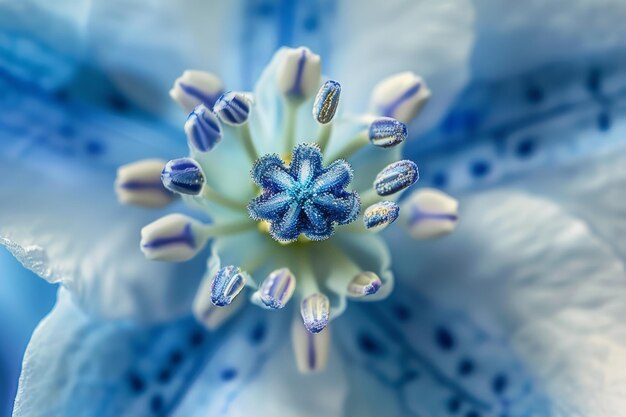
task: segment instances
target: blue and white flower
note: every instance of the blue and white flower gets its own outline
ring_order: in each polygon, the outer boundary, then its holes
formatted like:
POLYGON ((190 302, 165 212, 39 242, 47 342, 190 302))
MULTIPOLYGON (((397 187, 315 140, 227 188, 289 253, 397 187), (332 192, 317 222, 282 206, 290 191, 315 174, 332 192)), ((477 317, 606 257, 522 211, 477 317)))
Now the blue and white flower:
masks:
MULTIPOLYGON (((621 56, 623 7, 619 2, 528 2, 516 8, 493 1, 387 2, 380 4, 252 1, 163 3, 102 1, 58 3, 36 1, 4 6, 0 18, 0 87, 1 165, 5 180, 0 201, 0 240, 19 260, 49 281, 62 283, 56 307, 35 332, 25 356, 14 416, 137 415, 303 415, 616 416, 623 410, 624 316, 623 191, 624 140, 621 56), (285 245, 272 238, 269 225, 249 219, 248 204, 262 193, 249 174, 253 161, 275 152, 287 168, 292 150, 300 143, 319 143, 324 169, 337 159, 346 159, 354 174, 346 189, 360 194, 362 215, 374 199, 398 205, 398 219, 381 233, 366 231, 362 220, 334 225, 335 233, 323 242, 302 237, 285 245), (320 68, 342 83, 339 103, 329 124, 313 99, 324 78, 295 95, 277 85, 275 68, 265 71, 251 97, 249 118, 234 127, 222 122, 196 136, 186 128, 188 149, 181 128, 185 120, 176 105, 166 102, 168 86, 184 68, 210 68, 223 78, 211 99, 182 104, 187 112, 202 103, 210 122, 214 101, 229 89, 248 89, 277 45, 310 45, 305 62, 316 62, 312 49, 325 58, 320 68), (131 188, 124 201, 167 207, 158 211, 119 205, 111 188, 117 168, 138 160, 166 161, 186 155, 197 162, 204 180, 199 194, 174 198, 164 186, 166 201, 131 188), (187 262, 146 261, 139 247, 140 229, 159 217, 179 213, 199 224, 195 237, 212 241, 187 262), (417 161, 421 178, 406 199, 382 198, 372 187, 377 173, 402 158, 417 161), (410 91, 418 73, 434 93, 403 135, 402 120, 371 128, 373 121, 386 117, 379 109, 406 96, 388 115, 402 119, 421 107, 421 98, 410 91), (218 270, 252 274, 219 274, 228 305, 216 307, 210 293, 218 270), (274 270, 262 261, 282 257, 257 250, 272 247, 284 255, 274 270), (457 227, 447 238, 421 243, 409 237, 432 238, 457 227), (338 263, 345 280, 336 279, 325 260, 338 263), (370 94, 382 78, 389 81, 375 101, 370 94), (373 115, 352 118, 368 105, 373 115), (443 189, 460 200, 447 198, 431 188, 443 189), (337 138, 354 138, 343 147, 337 146, 337 138), (392 85, 406 86, 408 90, 392 94, 392 85), (390 76, 403 68, 411 71, 399 77, 390 76)), ((130 173, 139 180, 160 178, 151 168, 130 173)), ((301 60, 304 49, 297 49, 291 63, 301 60)))

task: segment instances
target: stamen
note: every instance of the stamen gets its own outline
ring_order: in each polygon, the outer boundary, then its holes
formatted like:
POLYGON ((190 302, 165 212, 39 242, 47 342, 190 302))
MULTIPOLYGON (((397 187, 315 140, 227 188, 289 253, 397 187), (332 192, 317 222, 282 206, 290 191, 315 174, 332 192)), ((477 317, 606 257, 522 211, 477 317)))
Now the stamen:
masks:
POLYGON ((193 195, 198 195, 202 190, 204 182, 204 176, 200 167, 192 158, 180 158, 169 161, 165 166, 161 174, 161 179, 164 186, 170 191, 182 194, 193 195))
POLYGON ((364 224, 367 229, 372 229, 378 231, 383 229, 392 223, 397 219, 400 210, 398 205, 396 203, 389 201, 383 201, 370 206, 366 209, 363 215, 364 224))
POLYGON ((316 92, 320 82, 321 74, 321 64, 319 55, 313 54, 308 48, 300 47, 301 48, 287 49, 283 54, 282 59, 277 70, 277 85, 279 92, 289 100, 301 102, 312 96, 316 92))
POLYGON ((268 307, 274 309, 280 309, 285 306, 292 296, 296 287, 296 281, 290 270, 286 268, 284 268, 271 272, 263 282, 259 289, 260 300, 268 307))
POLYGON ((149 159, 128 164, 118 168, 115 184, 115 188, 119 203, 130 204, 146 207, 155 208, 163 207, 167 205, 174 199, 175 195, 168 191, 163 185, 160 179, 161 173, 165 165, 165 161, 154 159, 149 159))
POLYGON ((240 125, 248 121, 250 113, 250 108, 251 104, 248 98, 244 94, 236 92, 230 91, 220 96, 213 107, 213 111, 217 114, 221 121, 229 125, 234 126, 240 125))
POLYGON ((406 210, 406 222, 409 231, 412 236, 417 239, 429 239, 443 236, 453 231, 458 223, 458 201, 446 194, 437 190, 426 188, 413 192, 404 205, 403 210, 406 210))
POLYGON ((292 343, 298 369, 301 373, 313 373, 323 370, 327 364, 330 341, 330 330, 325 330, 315 334, 308 331, 299 320, 295 319, 292 325, 292 343))
POLYGON ((330 303, 328 297, 321 293, 313 293, 301 301, 301 314, 305 328, 312 333, 320 333, 328 324, 330 316, 330 303))
POLYGON ((385 148, 393 147, 405 141, 408 134, 407 128, 405 124, 389 117, 381 117, 372 122, 369 129, 369 140, 373 145, 385 148))
POLYGON ((196 294, 192 308, 195 318, 209 330, 215 330, 238 312, 245 304, 244 297, 236 297, 228 306, 219 307, 213 304, 211 300, 211 291, 212 277, 206 276, 203 280, 196 294))
POLYGON ((213 112, 208 109, 203 103, 195 108, 189 115, 184 127, 185 132, 187 136, 188 143, 192 150, 203 153, 211 151, 222 138, 222 130, 218 119, 213 112))
POLYGON ((253 162, 257 160, 259 156, 251 134, 248 122, 251 109, 251 100, 246 94, 231 91, 226 93, 219 98, 213 109, 220 119, 225 123, 236 128, 240 139, 249 158, 253 162))
POLYGON ((331 122, 336 112, 339 102, 341 87, 339 83, 328 79, 320 89, 316 97, 313 107, 313 117, 321 124, 326 124, 331 122))
POLYGON ((216 100, 223 92, 223 85, 220 79, 213 74, 207 72, 192 70, 186 70, 180 77, 176 79, 172 88, 169 93, 172 99, 178 103, 187 112, 191 112, 197 105, 204 104, 207 108, 212 108, 216 100))
POLYGON ((419 176, 417 165, 413 162, 409 160, 402 160, 391 164, 384 168, 376 177, 374 183, 374 188, 380 196, 387 196, 398 192, 412 185, 418 180, 419 176))
POLYGON ((371 105, 373 113, 384 116, 394 118, 406 124, 410 123, 427 102, 431 95, 430 91, 423 80, 418 76, 411 72, 404 72, 389 77, 381 81, 372 92, 371 105))
POLYGON ((349 295, 353 297, 361 297, 374 294, 379 290, 382 285, 382 282, 378 275, 372 272, 365 271, 356 275, 349 284, 347 290, 349 295))
POLYGON ((246 279, 245 273, 235 266, 230 265, 219 269, 214 276, 211 285, 211 300, 214 305, 219 306, 225 306, 230 304, 233 300, 241 291, 244 288, 246 279))
POLYGON ((186 261, 194 257, 203 248, 207 241, 208 237, 203 231, 203 225, 190 217, 179 214, 170 214, 159 219, 144 227, 141 231, 141 238, 140 247, 145 256, 149 259, 156 260, 176 262, 186 261))
POLYGON ((321 65, 319 56, 311 52, 308 48, 301 47, 294 49, 290 48, 284 51, 282 58, 277 71, 277 85, 279 92, 284 96, 283 105, 283 129, 282 142, 284 145, 284 153, 287 154, 293 149, 296 143, 296 127, 297 111, 301 104, 314 94, 317 90, 319 86, 321 75, 321 65))
POLYGON ((324 153, 329 141, 332 131, 332 122, 338 106, 341 92, 341 87, 339 83, 335 81, 329 80, 321 87, 316 97, 313 107, 313 116, 321 125, 320 131, 318 137, 317 143, 319 146, 322 153, 324 153))

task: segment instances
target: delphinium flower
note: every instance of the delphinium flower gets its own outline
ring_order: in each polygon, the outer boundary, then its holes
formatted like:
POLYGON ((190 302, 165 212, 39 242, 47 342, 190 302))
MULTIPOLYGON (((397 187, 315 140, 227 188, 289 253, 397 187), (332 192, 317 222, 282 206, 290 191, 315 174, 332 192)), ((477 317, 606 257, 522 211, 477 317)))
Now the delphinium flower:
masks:
POLYGON ((347 300, 374 301, 385 297, 394 289, 388 250, 379 232, 397 221, 419 239, 450 233, 459 219, 455 199, 435 190, 417 190, 402 207, 396 199, 418 181, 418 167, 412 160, 400 160, 400 151, 408 135, 407 126, 431 95, 423 79, 411 73, 401 73, 382 81, 372 94, 371 113, 350 116, 340 108, 342 85, 336 80, 321 81, 321 58, 306 47, 278 50, 253 93, 222 90, 222 83, 214 74, 187 71, 175 83, 170 95, 189 113, 184 129, 191 155, 167 161, 143 160, 119 168, 116 184, 120 201, 150 207, 167 205, 178 194, 191 207, 204 212, 211 221, 206 224, 184 214, 169 214, 142 228, 140 247, 148 259, 183 263, 196 256, 209 241, 212 249, 208 271, 194 301, 194 316, 212 330, 241 307, 243 297, 265 309, 282 310, 294 298, 297 319, 291 331, 298 368, 303 372, 321 371, 326 366, 330 333, 325 328, 346 309, 347 300))
MULTIPOLYGON (((318 3, 237 2, 221 3, 243 11, 242 30, 219 13, 221 4, 200 1, 155 3, 84 2, 85 7, 61 9, 54 19, 36 8, 37 0, 14 7, 28 16, 26 23, 7 14, 15 29, 4 32, 0 124, 5 141, 0 149, 3 173, 0 230, 2 241, 18 259, 49 281, 63 283, 55 309, 36 331, 26 353, 15 416, 86 415, 311 415, 410 416, 620 415, 623 405, 624 250, 620 238, 624 215, 620 191, 623 187, 622 71, 619 62, 621 8, 614 2, 529 2, 514 10, 507 2, 384 2, 384 6, 318 3), (190 289, 196 293, 209 246, 186 262, 146 262, 138 247, 139 228, 162 215, 182 212, 191 219, 189 229, 224 224, 234 207, 190 213, 183 203, 198 199, 164 192, 158 175, 168 161, 189 154, 179 126, 173 130, 144 116, 134 105, 165 113, 160 99, 185 60, 192 67, 219 68, 215 61, 240 62, 239 71, 225 70, 223 86, 213 77, 199 77, 209 103, 242 84, 231 82, 241 74, 254 75, 276 45, 317 42, 330 47, 330 75, 342 84, 341 106, 355 110, 355 84, 363 96, 374 74, 380 78, 402 68, 420 69, 436 93, 423 114, 437 108, 447 116, 429 134, 408 142, 408 153, 371 170, 373 177, 388 165, 410 158, 419 164, 421 178, 404 201, 419 205, 417 210, 400 210, 400 219, 374 238, 383 237, 393 261, 388 263, 397 279, 387 299, 374 303, 353 303, 325 329, 311 337, 303 325, 296 287, 281 312, 247 305, 251 279, 228 306, 212 308, 202 322, 185 316, 190 309, 190 289), (327 369, 314 375, 300 375, 293 366, 291 334, 299 334, 292 346, 313 337, 319 352, 326 342, 329 349, 327 369), (454 208, 454 201, 427 187, 442 188, 460 198, 463 222, 444 240, 421 242, 413 239, 450 231, 453 214, 441 214, 434 225, 420 229, 401 226, 419 221, 428 210, 454 208), (157 212, 114 204, 111 170, 140 158, 152 160, 120 170, 120 180, 158 178, 141 193, 132 185, 119 195, 122 202, 167 207, 157 212), (88 33, 90 66, 78 72, 67 39, 88 33), (72 98, 76 89, 100 106, 85 106, 72 98), (450 103, 468 74, 472 76, 466 91, 450 103), (68 32, 59 21, 79 22, 68 32), (61 38, 63 54, 49 46, 61 38), (43 34, 41 38, 20 35, 31 30, 43 34), (269 27, 278 21, 276 40, 269 27), (98 78, 103 70, 112 80, 98 78), (322 338, 332 332, 332 344, 322 338), (548 60, 560 61, 546 69, 548 60)), ((203 188, 214 164, 185 172, 184 181, 165 175, 170 186, 200 188, 214 199, 220 196, 203 188)), ((345 225, 335 224, 330 239, 307 242, 303 236, 284 246, 329 244, 363 223, 359 219, 345 225)), ((197 147, 224 157, 224 148, 237 144, 221 122, 222 142, 196 141, 197 147)), ((219 180, 236 191, 255 184, 251 176, 238 174, 239 161, 224 159, 237 174, 219 180)), ((192 256, 199 244, 182 229, 186 245, 171 257, 192 256)), ((359 164, 347 159, 355 172, 346 192, 361 190, 359 164)), ((378 275, 373 267, 350 285, 362 289, 378 275)), ((266 131, 278 130, 278 111, 266 119, 266 131)), ((253 114, 271 107, 256 95, 253 114)), ((429 120, 421 119, 407 130, 413 137, 429 120)), ((334 114, 332 134, 338 134, 342 108, 334 114)), ((199 80, 195 71, 181 77, 184 85, 199 80)), ((287 270, 280 268, 267 283, 285 278, 287 270)), ((271 220, 261 230, 272 245, 271 220)), ((297 141, 317 142, 315 135, 296 135, 297 141)), ((289 151, 275 153, 289 167, 289 151)), ((265 307, 261 290, 251 300, 265 307)), ((187 96, 187 106, 200 105, 200 99, 187 96)), ((243 251, 257 243, 244 241, 236 247, 243 251)), ((310 122, 310 105, 298 127, 310 122)), ((385 285, 361 301, 382 295, 385 285)), ((246 204, 263 193, 258 186, 246 204)))

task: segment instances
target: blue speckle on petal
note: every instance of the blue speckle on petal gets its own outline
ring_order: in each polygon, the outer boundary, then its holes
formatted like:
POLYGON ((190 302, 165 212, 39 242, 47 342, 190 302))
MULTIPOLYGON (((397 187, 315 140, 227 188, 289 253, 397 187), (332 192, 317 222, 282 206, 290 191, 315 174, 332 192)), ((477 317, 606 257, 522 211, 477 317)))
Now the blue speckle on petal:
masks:
POLYGON ((453 336, 447 328, 443 327, 438 327, 435 331, 435 341, 438 346, 443 350, 449 350, 453 349, 455 345, 455 341, 453 336))
POLYGON ((264 323, 262 322, 258 322, 253 328, 250 334, 250 340, 252 344, 259 344, 265 339, 266 333, 266 327, 264 323))
POLYGON ((470 166, 470 172, 474 178, 480 179, 488 175, 491 169, 489 162, 482 160, 478 160, 473 162, 470 166))
POLYGON ((360 200, 357 193, 344 190, 353 179, 352 169, 346 161, 340 160, 334 162, 325 169, 322 164, 322 154, 316 145, 302 144, 293 149, 292 162, 288 168, 277 155, 266 155, 257 160, 251 171, 252 180, 262 188, 262 194, 251 201, 248 206, 249 215, 256 220, 265 220, 271 223, 270 234, 277 240, 283 242, 295 241, 301 234, 312 240, 324 240, 331 236, 335 225, 342 225, 355 221, 360 209, 360 200))
POLYGON ((463 376, 467 376, 471 374, 474 370, 475 366, 473 361, 469 360, 471 359, 464 358, 459 362, 457 370, 459 375, 463 376))
POLYGON ((365 353, 372 356, 381 356, 386 352, 380 343, 380 342, 367 333, 360 333, 358 336, 357 342, 360 349, 365 353))
POLYGON ((224 381, 229 381, 237 377, 237 370, 234 368, 228 367, 230 368, 226 368, 221 371, 220 378, 224 381))

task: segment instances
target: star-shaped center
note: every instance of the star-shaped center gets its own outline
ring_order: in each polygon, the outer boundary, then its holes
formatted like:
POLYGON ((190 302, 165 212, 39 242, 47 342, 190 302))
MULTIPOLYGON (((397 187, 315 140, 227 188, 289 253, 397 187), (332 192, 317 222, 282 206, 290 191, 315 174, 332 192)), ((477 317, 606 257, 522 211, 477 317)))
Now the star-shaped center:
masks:
POLYGON ((251 172, 252 179, 262 189, 262 193, 248 204, 249 215, 256 220, 264 220, 270 223, 270 235, 279 242, 293 242, 302 234, 309 239, 318 241, 328 239, 334 231, 334 226, 346 224, 356 220, 360 210, 360 199, 358 193, 346 190, 353 177, 352 167, 344 160, 337 160, 324 169, 322 161, 322 155, 318 146, 314 144, 301 144, 294 148, 289 166, 276 154, 264 155, 256 161, 251 172))

